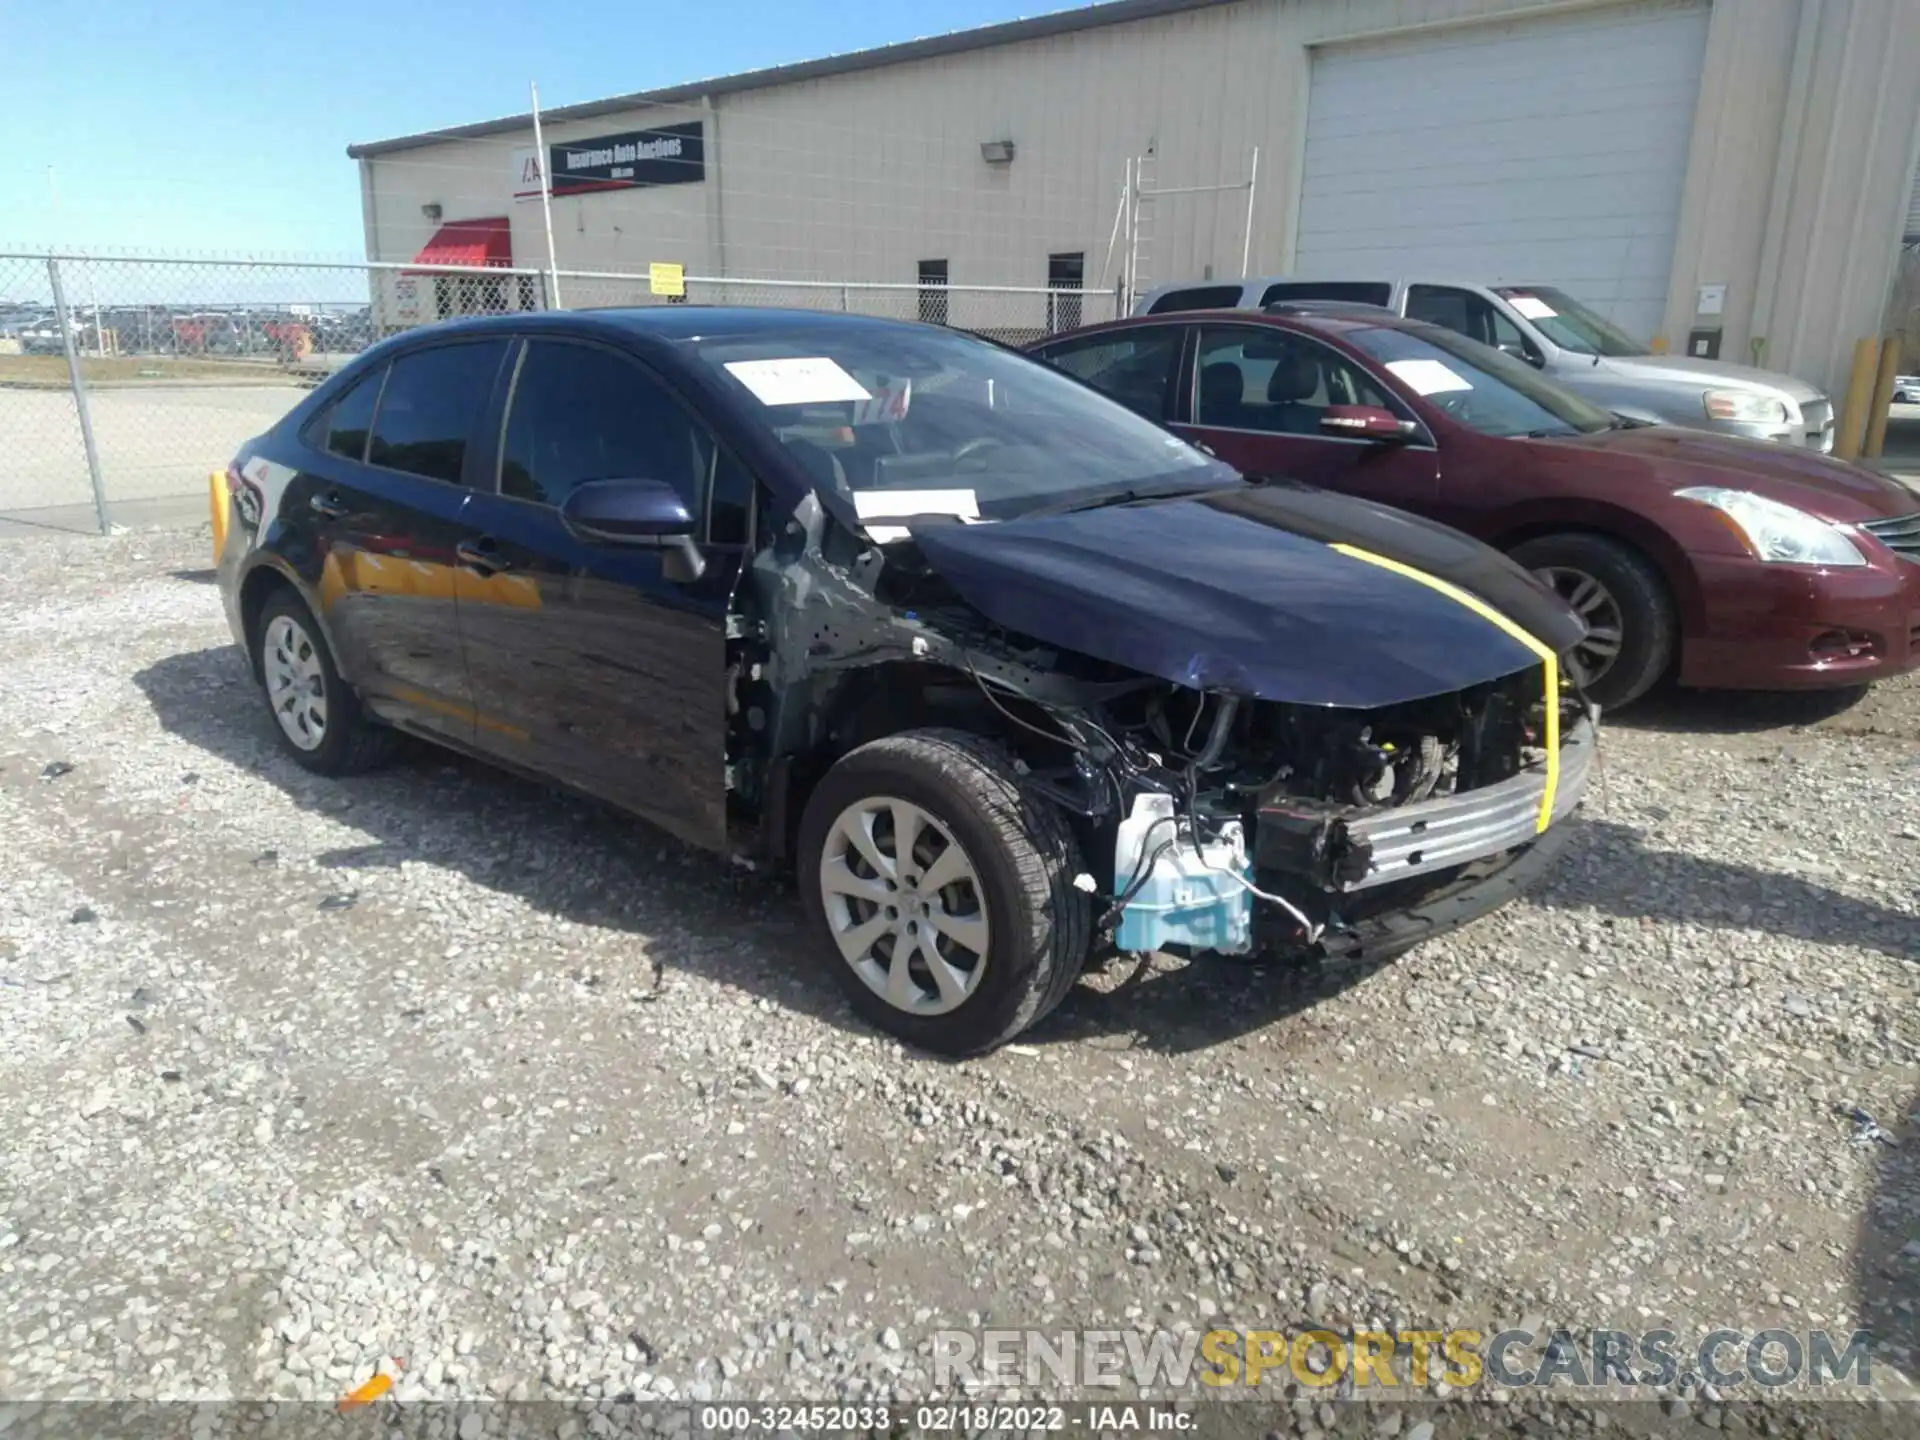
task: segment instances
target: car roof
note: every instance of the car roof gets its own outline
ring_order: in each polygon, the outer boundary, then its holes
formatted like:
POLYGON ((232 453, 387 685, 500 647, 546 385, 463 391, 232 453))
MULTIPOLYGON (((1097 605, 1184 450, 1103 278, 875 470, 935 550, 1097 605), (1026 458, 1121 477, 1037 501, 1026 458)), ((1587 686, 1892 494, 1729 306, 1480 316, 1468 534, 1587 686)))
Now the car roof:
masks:
POLYGON ((1439 273, 1393 271, 1384 273, 1349 272, 1308 276, 1294 275, 1274 275, 1208 280, 1192 280, 1158 285, 1141 297, 1142 305, 1170 292, 1228 286, 1264 288, 1276 284, 1316 285, 1329 284, 1384 284, 1395 287, 1413 284, 1421 284, 1473 289, 1519 289, 1556 288, 1541 282, 1519 279, 1466 278, 1439 273))
MULTIPOLYGON (((432 327, 434 336, 501 330, 538 330, 548 333, 606 333, 610 331, 665 340, 682 340, 721 335, 743 337, 808 333, 941 329, 913 322, 834 312, 764 307, 677 304, 520 312, 447 321, 432 327)), ((414 330, 402 334, 421 337, 426 330, 414 330)))
POLYGON ((1067 337, 1175 324, 1260 325, 1341 335, 1357 329, 1385 328, 1414 331, 1432 328, 1423 322, 1408 320, 1383 308, 1365 316, 1356 313, 1300 312, 1274 313, 1258 309, 1234 308, 1222 309, 1170 311, 1152 315, 1136 315, 1088 326, 1039 340, 1031 348, 1038 349, 1067 337))

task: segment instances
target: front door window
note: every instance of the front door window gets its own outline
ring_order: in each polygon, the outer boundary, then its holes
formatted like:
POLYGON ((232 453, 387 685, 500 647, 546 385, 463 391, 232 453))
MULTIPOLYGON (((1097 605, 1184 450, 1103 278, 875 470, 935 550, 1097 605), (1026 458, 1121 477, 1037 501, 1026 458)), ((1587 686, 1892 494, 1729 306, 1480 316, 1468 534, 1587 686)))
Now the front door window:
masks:
POLYGON ((1330 405, 1377 406, 1403 415, 1403 408, 1354 364, 1331 349, 1295 333, 1274 328, 1212 327, 1202 330, 1196 369, 1195 418, 1202 427, 1254 431, 1282 435, 1324 437, 1320 423, 1330 405))

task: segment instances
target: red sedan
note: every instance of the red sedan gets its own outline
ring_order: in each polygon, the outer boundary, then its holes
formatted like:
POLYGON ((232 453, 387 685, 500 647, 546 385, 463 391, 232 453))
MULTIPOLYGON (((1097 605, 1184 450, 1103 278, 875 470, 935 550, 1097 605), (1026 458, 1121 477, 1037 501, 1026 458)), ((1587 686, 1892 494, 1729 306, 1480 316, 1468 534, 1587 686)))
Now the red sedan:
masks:
POLYGON ((1451 332, 1362 306, 1300 305, 1268 313, 1201 312, 1130 319, 1050 338, 1033 353, 1206 446, 1251 477, 1289 477, 1433 517, 1508 551, 1559 591, 1590 627, 1575 659, 1588 694, 1605 707, 1630 703, 1666 674, 1696 687, 1782 689, 1847 686, 1901 673, 1920 663, 1920 498, 1889 478, 1808 451, 1623 420, 1548 382, 1528 365, 1451 332))

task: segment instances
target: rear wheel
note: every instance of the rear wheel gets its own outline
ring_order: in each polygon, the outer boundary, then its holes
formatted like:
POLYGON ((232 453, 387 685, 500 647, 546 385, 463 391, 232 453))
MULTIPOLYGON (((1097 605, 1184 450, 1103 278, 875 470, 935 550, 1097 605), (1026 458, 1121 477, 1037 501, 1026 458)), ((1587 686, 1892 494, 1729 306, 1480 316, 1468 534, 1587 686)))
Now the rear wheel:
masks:
POLYGON ((1513 557, 1551 587, 1581 616, 1589 635, 1575 647, 1568 663, 1590 698, 1606 709, 1616 709, 1637 699, 1656 683, 1672 661, 1678 637, 1672 602, 1657 571, 1637 550, 1607 537, 1583 533, 1565 533, 1528 540, 1511 551, 1513 557))
POLYGON ((342 680, 317 624, 303 602, 291 590, 280 589, 263 605, 255 631, 255 668, 282 747, 298 763, 312 772, 332 776, 351 774, 377 765, 390 751, 392 732, 369 721, 353 691, 342 680))
POLYGON ((807 804, 798 844, 802 894, 823 960, 858 1011, 878 1027, 930 1050, 956 1055, 979 1054, 1011 1039, 1061 1002, 1082 970, 1091 940, 1090 899, 1072 885, 1079 868, 1078 849, 1059 809, 1027 786, 1004 750, 975 736, 947 730, 919 730, 877 740, 846 755, 820 782, 807 804))

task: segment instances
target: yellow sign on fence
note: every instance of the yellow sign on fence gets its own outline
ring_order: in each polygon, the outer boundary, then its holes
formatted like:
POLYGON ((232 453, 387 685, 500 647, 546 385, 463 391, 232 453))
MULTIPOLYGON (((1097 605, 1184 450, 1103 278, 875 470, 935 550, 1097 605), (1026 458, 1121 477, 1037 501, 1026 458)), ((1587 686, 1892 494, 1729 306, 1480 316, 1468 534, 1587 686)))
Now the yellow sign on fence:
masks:
POLYGON ((684 266, 678 263, 652 262, 649 267, 650 290, 653 295, 669 297, 685 297, 684 266))

